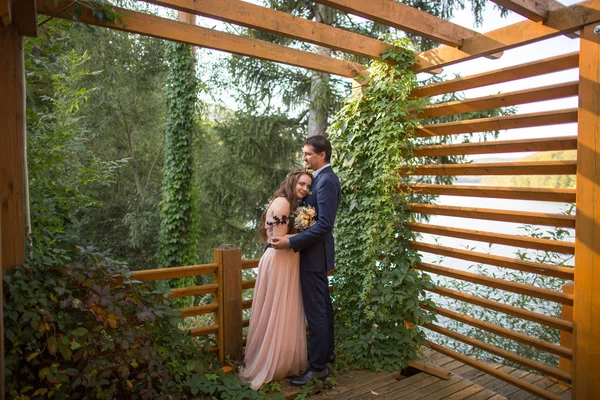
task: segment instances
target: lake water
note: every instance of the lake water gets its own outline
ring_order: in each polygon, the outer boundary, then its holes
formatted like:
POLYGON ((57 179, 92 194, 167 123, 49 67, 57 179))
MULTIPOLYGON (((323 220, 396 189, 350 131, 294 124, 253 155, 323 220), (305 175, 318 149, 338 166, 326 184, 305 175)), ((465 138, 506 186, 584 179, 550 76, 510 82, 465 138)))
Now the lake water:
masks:
MULTIPOLYGON (((546 202, 534 201, 487 198, 448 196, 439 196, 436 203, 440 205, 470 207, 484 208, 504 210, 521 211, 560 214, 565 214, 569 208, 569 203, 546 202)), ((524 224, 505 222, 432 215, 428 224, 450 227, 485 231, 497 233, 517 235, 527 235, 524 224)), ((511 246, 499 245, 469 240, 423 234, 421 241, 428 243, 434 243, 445 246, 464 249, 506 257, 515 257, 518 249, 511 246)), ((464 269, 472 263, 451 258, 446 258, 443 264, 449 267, 464 269)), ((423 253, 423 261, 431 263, 436 260, 439 256, 423 253)), ((574 241, 574 230, 567 228, 568 235, 561 240, 565 241, 574 241)), ((543 232, 552 231, 554 227, 540 226, 533 227, 543 232)), ((538 253, 534 250, 520 249, 533 257, 538 253)))

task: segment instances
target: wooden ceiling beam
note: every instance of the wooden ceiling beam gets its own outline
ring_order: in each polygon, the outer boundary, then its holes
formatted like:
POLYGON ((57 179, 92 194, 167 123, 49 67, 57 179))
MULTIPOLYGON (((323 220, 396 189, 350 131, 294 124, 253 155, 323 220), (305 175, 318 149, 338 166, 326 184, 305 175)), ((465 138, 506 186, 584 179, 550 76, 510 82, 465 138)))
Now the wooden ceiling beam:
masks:
POLYGON ((238 0, 142 0, 157 5, 218 20, 299 40, 361 56, 381 60, 381 53, 393 47, 387 43, 358 34, 291 15, 287 13, 275 10, 238 0))
MULTIPOLYGON (((79 21, 92 25, 145 35, 212 49, 276 62, 346 77, 352 78, 366 73, 360 64, 323 56, 262 41, 213 30, 168 19, 120 8, 115 7, 115 12, 121 16, 122 21, 104 24, 98 18, 94 17, 88 8, 84 8, 79 21)), ((37 0, 38 12, 43 14, 71 20, 72 16, 70 9, 63 10, 68 1, 62 1, 56 4, 51 0, 37 0)))
POLYGON ((16 26, 20 34, 24 36, 29 36, 33 37, 37 36, 37 21, 36 4, 35 0, 17 0, 12 5, 11 16, 12 14, 12 21, 16 26))
POLYGON ((6 26, 10 25, 12 20, 11 11, 11 1, 9 0, 0 0, 0 22, 2 26, 6 26))
POLYGON ((573 5, 549 12, 544 24, 528 20, 524 21, 471 38, 465 40, 461 48, 455 48, 448 46, 444 46, 421 53, 416 56, 417 63, 412 70, 416 72, 425 72, 479 57, 485 56, 567 33, 573 32, 585 25, 600 21, 600 0, 587 0, 573 5))
POLYGON ((537 22, 544 21, 547 17, 549 12, 555 10, 565 7, 563 4, 555 0, 492 0, 493 2, 514 12, 530 20, 537 22))
POLYGON ((318 3, 386 25, 453 47, 460 47, 465 39, 481 36, 481 34, 414 8, 392 0, 314 0, 318 3))

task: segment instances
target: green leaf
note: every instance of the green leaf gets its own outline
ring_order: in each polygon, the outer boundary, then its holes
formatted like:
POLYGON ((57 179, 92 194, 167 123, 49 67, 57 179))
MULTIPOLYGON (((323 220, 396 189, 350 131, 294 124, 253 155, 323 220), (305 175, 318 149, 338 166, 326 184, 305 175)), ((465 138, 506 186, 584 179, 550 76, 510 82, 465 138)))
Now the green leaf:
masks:
POLYGON ((82 327, 78 327, 70 332, 72 335, 77 336, 83 336, 88 334, 88 330, 86 328, 82 327))

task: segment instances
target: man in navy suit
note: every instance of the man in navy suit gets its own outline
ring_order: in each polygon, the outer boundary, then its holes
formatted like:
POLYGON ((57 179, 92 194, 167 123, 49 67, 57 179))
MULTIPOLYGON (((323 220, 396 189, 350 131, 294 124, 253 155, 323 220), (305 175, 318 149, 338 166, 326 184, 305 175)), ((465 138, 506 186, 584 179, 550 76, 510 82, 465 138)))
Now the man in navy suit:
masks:
POLYGON ((273 238, 273 247, 277 249, 291 248, 296 252, 300 251, 300 277, 304 308, 309 328, 310 346, 308 355, 310 365, 307 371, 301 376, 292 380, 292 384, 302 386, 314 378, 323 379, 328 375, 327 362, 335 362, 334 345, 333 308, 328 286, 328 272, 334 268, 334 245, 333 228, 340 199, 340 186, 339 181, 329 164, 332 151, 331 145, 326 137, 318 135, 306 138, 303 148, 303 160, 307 168, 313 169, 313 182, 310 193, 304 201, 315 208, 317 215, 316 224, 297 235, 288 239, 282 238, 273 238))

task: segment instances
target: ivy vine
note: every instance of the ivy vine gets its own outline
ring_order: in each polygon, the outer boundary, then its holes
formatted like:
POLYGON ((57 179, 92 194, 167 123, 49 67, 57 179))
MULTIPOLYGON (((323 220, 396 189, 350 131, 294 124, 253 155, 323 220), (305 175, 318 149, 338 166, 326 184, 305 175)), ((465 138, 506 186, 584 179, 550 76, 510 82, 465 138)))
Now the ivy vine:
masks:
POLYGON ((165 129, 165 161, 163 169, 162 198, 160 209, 161 221, 159 239, 158 263, 160 267, 191 265, 197 261, 199 216, 193 188, 194 182, 194 152, 193 139, 197 86, 193 63, 193 56, 190 46, 178 43, 168 43, 167 57, 170 63, 165 92, 168 112, 165 129))
POLYGON ((360 92, 349 99, 333 121, 330 137, 334 150, 333 163, 341 181, 342 197, 336 224, 337 258, 338 269, 334 277, 334 306, 336 310, 336 336, 339 342, 336 349, 349 357, 353 368, 396 369, 406 367, 408 361, 415 358, 420 344, 424 344, 424 334, 419 325, 433 321, 433 315, 421 308, 421 304, 435 305, 425 295, 424 289, 434 287, 430 277, 415 270, 414 266, 419 259, 419 254, 408 246, 416 235, 405 225, 411 219, 408 205, 410 193, 397 191, 405 179, 399 171, 413 165, 412 148, 413 131, 418 122, 412 109, 420 105, 409 99, 409 94, 416 85, 416 78, 410 68, 414 63, 414 55, 407 40, 394 42, 396 48, 384 54, 382 58, 394 61, 393 66, 384 61, 371 61, 369 81, 360 92))

